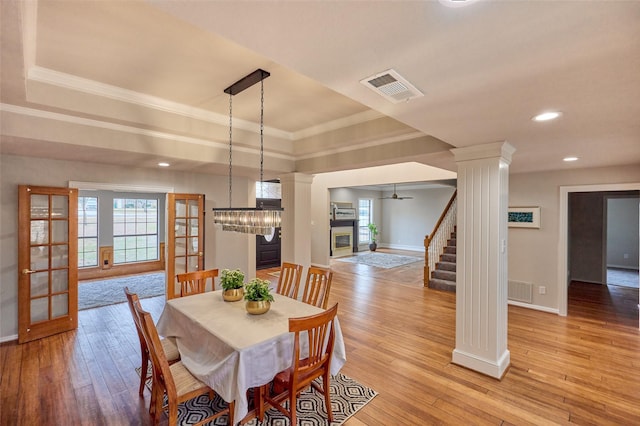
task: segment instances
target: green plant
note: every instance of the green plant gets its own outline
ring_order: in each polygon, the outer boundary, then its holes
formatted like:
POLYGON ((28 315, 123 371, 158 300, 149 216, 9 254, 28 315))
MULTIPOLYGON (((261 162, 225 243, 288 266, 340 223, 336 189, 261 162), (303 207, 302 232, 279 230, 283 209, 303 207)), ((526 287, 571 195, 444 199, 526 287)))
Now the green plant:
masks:
POLYGON ((270 289, 270 281, 257 278, 255 278, 245 285, 245 293, 244 298, 248 301, 266 301, 273 302, 274 300, 273 296, 270 289))
POLYGON ((244 283, 244 273, 238 269, 232 270, 227 269, 223 269, 221 275, 221 285, 224 290, 238 289, 243 287, 244 283))
POLYGON ((372 243, 376 243, 377 241, 377 236, 379 232, 375 223, 369 223, 368 226, 369 229, 371 234, 371 239, 372 243))

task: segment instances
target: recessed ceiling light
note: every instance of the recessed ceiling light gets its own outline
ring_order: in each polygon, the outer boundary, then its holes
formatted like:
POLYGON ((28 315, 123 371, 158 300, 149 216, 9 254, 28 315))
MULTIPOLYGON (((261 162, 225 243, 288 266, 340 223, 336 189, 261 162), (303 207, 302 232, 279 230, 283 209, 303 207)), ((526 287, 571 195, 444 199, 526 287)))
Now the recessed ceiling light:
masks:
POLYGON ((552 120, 557 118, 561 116, 562 114, 561 112, 555 111, 548 111, 550 112, 545 112, 537 115, 532 118, 533 121, 539 122, 552 120))
POLYGON ((159 162, 158 165, 160 167, 169 167, 170 165, 169 163, 165 162, 159 162))
POLYGON ((572 156, 568 156, 570 157, 566 157, 562 160, 566 162, 571 162, 579 160, 578 159, 578 157, 572 156))
POLYGON ((453 8, 466 6, 478 0, 439 0, 440 3, 445 6, 453 8))

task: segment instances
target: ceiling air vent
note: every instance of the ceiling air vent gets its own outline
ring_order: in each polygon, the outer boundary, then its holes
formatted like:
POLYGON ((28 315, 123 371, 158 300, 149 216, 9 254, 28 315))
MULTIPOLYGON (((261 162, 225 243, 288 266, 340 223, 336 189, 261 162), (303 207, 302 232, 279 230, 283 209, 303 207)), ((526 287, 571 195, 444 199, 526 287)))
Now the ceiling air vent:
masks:
POLYGON ((395 71, 391 69, 366 78, 360 81, 364 85, 394 103, 397 103, 424 96, 425 95, 395 71))

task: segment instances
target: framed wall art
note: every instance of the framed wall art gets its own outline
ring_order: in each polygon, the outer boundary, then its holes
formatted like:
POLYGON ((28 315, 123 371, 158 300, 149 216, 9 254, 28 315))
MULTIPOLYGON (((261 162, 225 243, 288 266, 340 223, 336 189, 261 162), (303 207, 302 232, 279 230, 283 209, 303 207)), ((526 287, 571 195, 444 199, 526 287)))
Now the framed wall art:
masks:
POLYGON ((540 228, 540 207, 508 207, 508 227, 535 228, 540 228))

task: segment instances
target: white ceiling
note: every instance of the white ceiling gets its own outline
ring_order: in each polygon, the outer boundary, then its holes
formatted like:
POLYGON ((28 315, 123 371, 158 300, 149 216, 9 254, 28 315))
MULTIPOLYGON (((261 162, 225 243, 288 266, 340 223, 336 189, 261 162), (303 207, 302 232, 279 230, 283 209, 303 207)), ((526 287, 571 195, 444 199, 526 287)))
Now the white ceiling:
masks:
MULTIPOLYGON (((2 153, 153 167, 159 161, 169 161, 173 169, 225 174, 228 166, 229 100, 223 89, 259 67, 272 73, 265 81, 265 177, 293 171, 316 173, 414 161, 455 171, 449 149, 506 140, 516 148, 511 167, 513 173, 640 163, 640 1, 477 1, 465 7, 450 8, 437 1, 186 1, 156 0, 116 1, 42 0, 30 2, 2 1, 2 78, 1 83, 2 153), (394 105, 359 83, 360 79, 393 68, 426 96, 394 105), (531 116, 550 109, 564 112, 559 121, 532 123, 531 116), (581 158, 575 163, 561 162, 569 154, 581 158)), ((234 172, 254 176, 258 163, 259 84, 234 97, 234 172)))

